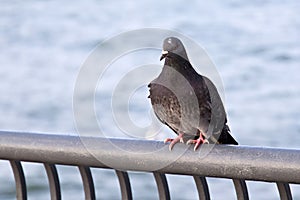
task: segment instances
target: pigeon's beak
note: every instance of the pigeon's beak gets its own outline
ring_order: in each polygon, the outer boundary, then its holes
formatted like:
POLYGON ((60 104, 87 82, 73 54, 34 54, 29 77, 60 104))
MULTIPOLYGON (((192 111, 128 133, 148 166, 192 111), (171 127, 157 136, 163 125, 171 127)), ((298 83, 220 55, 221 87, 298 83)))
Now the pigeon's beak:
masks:
POLYGON ((168 53, 169 52, 164 50, 163 49, 162 54, 160 58, 160 61, 166 57, 168 53))

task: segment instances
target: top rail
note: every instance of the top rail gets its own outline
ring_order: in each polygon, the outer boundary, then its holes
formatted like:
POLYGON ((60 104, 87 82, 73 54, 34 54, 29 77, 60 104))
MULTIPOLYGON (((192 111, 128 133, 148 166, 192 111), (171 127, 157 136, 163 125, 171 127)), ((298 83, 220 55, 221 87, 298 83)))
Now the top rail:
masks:
POLYGON ((56 135, 16 132, 0 131, 0 159, 15 160, 72 165, 111 168, 122 170, 127 170, 155 172, 202 176, 264 181, 294 183, 300 183, 300 150, 289 149, 269 148, 239 146, 221 145, 203 145, 200 151, 194 151, 186 145, 182 144, 177 144, 172 151, 169 151, 167 146, 163 142, 144 140, 129 140, 108 138, 88 137, 83 137, 64 135, 56 135))

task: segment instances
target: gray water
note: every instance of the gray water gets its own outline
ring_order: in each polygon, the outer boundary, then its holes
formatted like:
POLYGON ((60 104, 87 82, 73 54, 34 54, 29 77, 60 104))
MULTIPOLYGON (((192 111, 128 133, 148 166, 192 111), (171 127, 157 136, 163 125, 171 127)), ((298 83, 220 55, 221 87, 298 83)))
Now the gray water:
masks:
MULTIPOLYGON (((300 4, 298 0, 276 1, 223 1, 205 2, 167 1, 163 2, 103 1, 73 1, 68 4, 57 1, 4 1, 0 2, 0 96, 0 129, 44 132, 49 133, 76 134, 72 105, 73 92, 77 76, 84 62, 98 43, 122 32, 148 27, 154 27, 175 30, 191 38, 204 48, 214 63, 222 79, 224 89, 225 103, 231 129, 234 136, 241 145, 292 148, 299 148, 300 126, 300 88, 299 84, 300 42, 300 20, 299 16, 300 4)), ((27 178, 30 199, 49 199, 46 175, 42 166, 38 164, 25 163, 24 167, 27 178)), ((64 199, 84 199, 78 170, 73 167, 58 166, 64 199)), ((113 171, 97 169, 93 169, 98 197, 102 199, 119 199, 118 184, 113 171)), ((149 123, 150 102, 147 98, 147 89, 144 85, 133 95, 129 105, 131 118, 141 125, 149 123)), ((131 173, 134 199, 157 199, 157 195, 153 177, 149 174, 141 173, 131 173)), ((191 177, 169 176, 171 195, 174 199, 195 199, 196 191, 191 177)), ((15 199, 13 177, 7 161, 0 161, 0 199, 15 199)), ((233 184, 228 180, 208 179, 212 199, 234 199, 233 184)), ((251 199, 278 199, 278 195, 274 184, 248 182, 251 199)), ((127 66, 145 62, 146 58, 159 65, 160 51, 149 51, 135 54, 123 59, 127 66)), ((107 121, 102 125, 108 136, 123 137, 107 116, 107 121)), ((101 88, 107 91, 122 75, 122 70, 107 77, 107 87, 101 88)), ((97 109, 102 109, 109 100, 96 95, 97 109)), ((159 139, 174 135, 170 130, 164 129, 163 133, 154 138, 159 139)), ((300 186, 291 186, 296 199, 300 199, 300 186)), ((122 62, 114 62, 116 68, 122 62)), ((109 46, 107 50, 117 47, 109 46)))

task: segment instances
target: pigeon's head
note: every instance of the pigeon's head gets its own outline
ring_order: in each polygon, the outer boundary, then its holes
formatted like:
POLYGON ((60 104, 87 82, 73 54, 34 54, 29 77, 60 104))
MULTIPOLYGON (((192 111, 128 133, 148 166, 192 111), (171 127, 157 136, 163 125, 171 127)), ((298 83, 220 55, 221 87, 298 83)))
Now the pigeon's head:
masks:
POLYGON ((184 47, 182 43, 178 38, 174 37, 169 37, 165 39, 163 43, 163 48, 162 55, 160 59, 161 60, 165 58, 169 52, 171 52, 180 56, 187 60, 188 60, 187 54, 184 47))

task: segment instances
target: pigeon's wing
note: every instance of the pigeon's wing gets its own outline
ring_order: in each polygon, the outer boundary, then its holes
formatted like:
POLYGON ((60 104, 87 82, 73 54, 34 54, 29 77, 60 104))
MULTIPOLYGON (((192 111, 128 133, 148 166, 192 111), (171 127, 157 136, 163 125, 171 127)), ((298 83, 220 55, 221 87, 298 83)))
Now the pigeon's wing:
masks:
POLYGON ((207 87, 207 92, 206 97, 209 98, 210 102, 211 116, 212 119, 210 120, 214 120, 213 118, 219 122, 221 123, 215 123, 217 129, 222 129, 222 128, 227 121, 225 109, 221 98, 216 87, 210 79, 204 76, 203 77, 203 78, 207 87))
POLYGON ((226 144, 238 144, 230 134, 230 130, 227 124, 227 118, 225 109, 221 98, 216 87, 210 79, 204 76, 203 77, 203 78, 206 84, 208 92, 207 96, 209 97, 211 102, 210 105, 211 109, 210 112, 211 116, 210 123, 208 130, 209 133, 210 131, 210 139, 215 142, 226 144))

